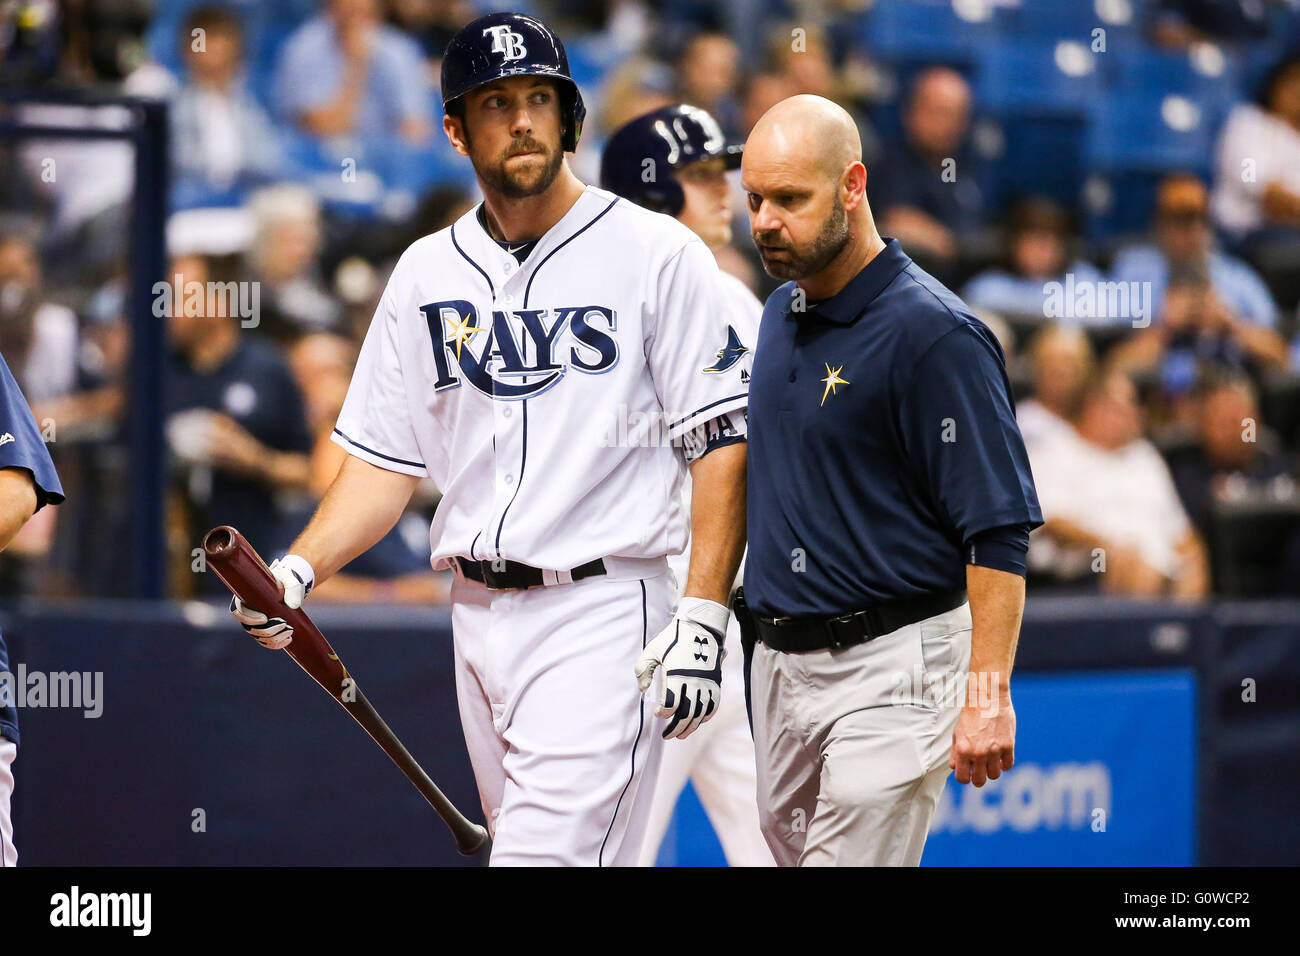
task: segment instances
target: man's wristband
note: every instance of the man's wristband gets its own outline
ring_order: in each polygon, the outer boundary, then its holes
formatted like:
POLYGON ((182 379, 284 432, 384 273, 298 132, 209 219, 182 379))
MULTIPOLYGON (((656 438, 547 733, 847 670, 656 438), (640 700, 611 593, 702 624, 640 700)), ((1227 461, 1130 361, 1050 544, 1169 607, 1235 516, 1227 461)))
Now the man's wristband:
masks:
POLYGON ((680 600, 676 617, 700 624, 715 633, 720 641, 725 637, 730 614, 729 609, 721 604, 702 598, 685 596, 680 600))

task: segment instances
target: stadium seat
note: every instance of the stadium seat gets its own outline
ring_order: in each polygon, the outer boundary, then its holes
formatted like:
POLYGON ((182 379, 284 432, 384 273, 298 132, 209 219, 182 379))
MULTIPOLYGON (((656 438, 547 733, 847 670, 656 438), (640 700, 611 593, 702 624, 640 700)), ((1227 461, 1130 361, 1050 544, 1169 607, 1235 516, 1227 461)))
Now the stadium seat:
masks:
POLYGON ((1090 42, 1094 31, 1099 28, 1106 30, 1107 47, 1120 35, 1133 36, 1139 33, 1144 21, 1147 0, 1017 0, 1011 14, 1009 27, 1019 35, 1045 39, 1070 38, 1090 42))
POLYGON ((1265 377, 1260 387, 1260 407, 1261 417, 1279 437, 1286 447, 1293 452, 1300 452, 1300 372, 1277 372, 1265 377))
POLYGON ((1217 127, 1233 103, 1240 99, 1241 67, 1239 58, 1230 50, 1209 43, 1191 52, 1163 52, 1147 48, 1107 61, 1110 68, 1112 87, 1119 96, 1151 97, 1174 94, 1184 97, 1198 106, 1213 127, 1217 127))
POLYGON ((878 0, 861 22, 860 44, 872 58, 895 64, 913 62, 961 65, 974 63, 982 51, 998 46, 1005 12, 990 0, 878 0))
POLYGON ((1097 100, 1092 111, 1087 148, 1087 161, 1100 171, 1161 171, 1178 169, 1196 172, 1208 178, 1211 169, 1214 131, 1211 118, 1202 104, 1178 93, 1138 93, 1111 92, 1097 100))
POLYGON ((1021 36, 1052 39, 1069 37, 1080 40, 1089 38, 1093 29, 1102 26, 1092 0, 1023 0, 1013 9, 1012 28, 1021 36))
POLYGON ((1036 41, 1016 44, 1002 44, 980 52, 974 82, 975 98, 981 112, 990 116, 1000 127, 1004 145, 999 165, 999 192, 1005 196, 1028 193, 1049 196, 1072 208, 1078 204, 1085 173, 1083 162, 1091 104, 1103 95, 1096 58, 1083 43, 1071 41, 1036 41))
POLYGON ((1295 555, 1296 541, 1300 533, 1300 496, 1293 494, 1286 500, 1243 503, 1216 503, 1212 509, 1209 541, 1215 592, 1226 596, 1243 597, 1285 593, 1290 583, 1280 579, 1295 555))
POLYGON ((1122 237, 1130 239, 1147 233, 1154 208, 1157 185, 1166 171, 1122 169, 1091 173, 1084 186, 1085 236, 1091 241, 1109 244, 1122 237))
POLYGON ((1300 328, 1288 327, 1288 321, 1300 304, 1300 238, 1278 229, 1275 233, 1266 232, 1250 238, 1238 251, 1259 273, 1268 287, 1275 301, 1284 314, 1281 332, 1290 336, 1300 332, 1300 328))
POLYGON ((1085 179, 1084 148, 1087 138, 1087 122, 1082 116, 1035 116, 1019 115, 1003 119, 1000 124, 1004 142, 1003 153, 996 165, 998 176, 995 195, 1006 198, 1026 194, 1046 196, 1074 209, 1081 201, 1081 187, 1085 179))
POLYGON ((982 108, 998 113, 1070 114, 1082 116, 1102 93, 1098 57, 1091 52, 1085 43, 1064 41, 1002 43, 979 52, 974 95, 982 108))

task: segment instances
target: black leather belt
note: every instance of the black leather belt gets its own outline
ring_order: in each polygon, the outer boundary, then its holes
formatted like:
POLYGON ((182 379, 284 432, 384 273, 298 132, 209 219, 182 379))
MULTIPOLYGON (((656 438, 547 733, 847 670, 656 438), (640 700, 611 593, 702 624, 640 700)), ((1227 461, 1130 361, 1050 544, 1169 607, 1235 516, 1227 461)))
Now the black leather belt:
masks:
POLYGON ((753 614, 758 640, 776 651, 795 652, 841 648, 861 644, 908 625, 959 607, 967 598, 965 589, 958 589, 932 593, 914 598, 879 604, 861 611, 829 618, 796 618, 774 619, 753 614))
MULTIPOLYGON (((525 589, 545 584, 543 570, 519 562, 494 560, 472 560, 457 556, 457 561, 465 576, 494 590, 525 589)), ((596 559, 572 569, 568 572, 573 581, 605 574, 606 570, 603 559, 596 559)))

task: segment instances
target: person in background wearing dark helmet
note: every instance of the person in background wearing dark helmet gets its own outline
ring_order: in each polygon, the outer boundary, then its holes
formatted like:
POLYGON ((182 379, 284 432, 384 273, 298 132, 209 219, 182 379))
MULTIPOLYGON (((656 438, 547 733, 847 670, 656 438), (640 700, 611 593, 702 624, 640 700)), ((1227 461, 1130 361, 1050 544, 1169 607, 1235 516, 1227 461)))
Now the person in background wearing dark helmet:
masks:
MULTIPOLYGON (((730 245, 732 237, 730 194, 727 172, 739 168, 743 145, 728 145, 719 124, 708 111, 685 104, 659 108, 624 124, 608 139, 601 160, 601 186, 656 212, 672 216, 690 228, 715 252, 730 245)), ((716 717, 684 744, 665 749, 640 865, 653 866, 680 793, 690 779, 712 823, 729 863, 734 866, 774 866, 774 861, 759 830, 753 743, 740 694, 726 694, 716 717)), ((728 342, 719 351, 715 367, 721 370, 736 363, 755 343, 763 305, 740 279, 723 271, 720 275, 727 303, 728 342)), ((743 681, 738 630, 733 619, 728 635, 729 652, 723 660, 725 684, 739 688, 743 681)), ((669 560, 680 583, 685 582, 687 552, 669 560)))
MULTIPOLYGON (((455 570, 451 596, 459 715, 493 845, 492 865, 634 865, 641 850, 664 739, 687 736, 712 717, 721 699, 721 650, 729 618, 728 597, 744 548, 746 362, 718 367, 728 336, 717 265, 705 244, 686 227, 577 180, 564 156, 578 146, 585 109, 560 40, 543 22, 520 14, 495 13, 466 24, 451 40, 442 61, 443 130, 457 152, 471 161, 485 200, 450 226, 413 243, 392 273, 362 347, 332 438, 350 453, 309 525, 272 571, 285 586, 285 604, 297 608, 313 587, 379 540, 395 524, 420 479, 430 477, 444 494, 430 532, 434 568, 455 570), (666 556, 683 550, 690 528, 692 548, 685 592, 679 601, 666 556), (689 512, 678 495, 688 469, 693 485, 689 512), (661 672, 656 711, 642 697, 661 672)), ((281 649, 293 638, 286 622, 235 600, 231 612, 262 645, 281 649)))

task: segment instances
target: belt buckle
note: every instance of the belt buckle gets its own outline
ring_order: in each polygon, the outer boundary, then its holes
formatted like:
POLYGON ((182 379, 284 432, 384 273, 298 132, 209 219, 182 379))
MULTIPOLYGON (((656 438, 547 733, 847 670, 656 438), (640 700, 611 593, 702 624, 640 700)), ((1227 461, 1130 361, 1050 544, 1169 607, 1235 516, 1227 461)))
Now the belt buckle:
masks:
POLYGON ((478 562, 480 571, 483 576, 483 584, 490 590, 503 590, 508 589, 504 586, 497 583, 496 573, 492 567, 493 562, 484 558, 478 562))
POLYGON ((863 635, 860 622, 855 622, 858 615, 857 613, 849 613, 825 620, 824 626, 828 639, 828 649, 835 650, 861 643, 863 635), (854 632, 846 632, 845 636, 841 638, 841 632, 837 625, 850 625, 855 623, 859 624, 854 632))

